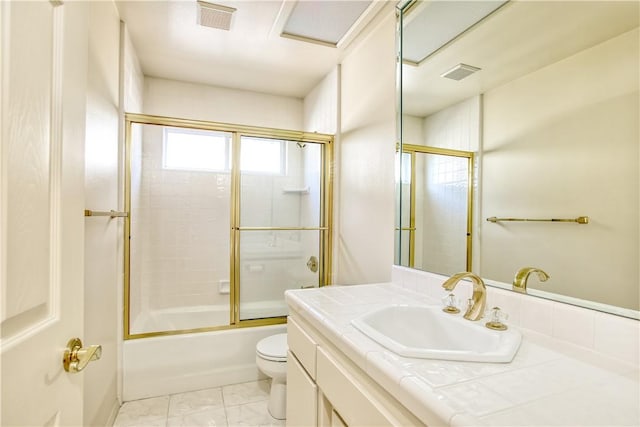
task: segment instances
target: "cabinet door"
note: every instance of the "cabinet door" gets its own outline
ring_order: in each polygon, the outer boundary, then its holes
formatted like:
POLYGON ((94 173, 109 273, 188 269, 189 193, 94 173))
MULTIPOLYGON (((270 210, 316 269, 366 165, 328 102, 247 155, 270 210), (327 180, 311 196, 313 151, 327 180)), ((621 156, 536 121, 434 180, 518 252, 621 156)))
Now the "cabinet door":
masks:
POLYGON ((290 316, 287 322, 287 329, 288 347, 298 360, 312 379, 315 381, 316 377, 316 352, 317 344, 303 329, 297 321, 290 316))
POLYGON ((288 426, 317 426, 317 385, 308 375, 293 353, 289 351, 287 362, 287 388, 286 417, 288 426))

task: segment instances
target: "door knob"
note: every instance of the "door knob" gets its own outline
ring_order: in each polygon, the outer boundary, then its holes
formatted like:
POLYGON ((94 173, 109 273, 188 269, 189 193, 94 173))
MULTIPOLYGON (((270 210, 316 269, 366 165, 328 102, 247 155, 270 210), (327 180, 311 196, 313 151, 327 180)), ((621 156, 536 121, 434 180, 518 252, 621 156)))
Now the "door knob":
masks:
POLYGON ((67 343, 67 347, 65 350, 63 358, 63 366, 66 372, 77 373, 83 370, 87 366, 89 362, 100 359, 102 352, 101 345, 94 345, 84 348, 82 342, 79 338, 73 338, 67 343))
POLYGON ((306 264, 309 270, 314 273, 317 272, 318 268, 318 260, 315 256, 311 256, 307 262, 306 264))

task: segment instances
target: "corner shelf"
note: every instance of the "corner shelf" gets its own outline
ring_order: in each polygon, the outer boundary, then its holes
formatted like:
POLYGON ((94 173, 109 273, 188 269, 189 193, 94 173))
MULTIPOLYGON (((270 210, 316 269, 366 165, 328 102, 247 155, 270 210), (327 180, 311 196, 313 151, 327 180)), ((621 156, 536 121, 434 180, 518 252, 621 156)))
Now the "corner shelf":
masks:
POLYGON ((288 194, 308 194, 310 193, 310 189, 309 185, 304 187, 284 187, 283 189, 283 193, 288 194))

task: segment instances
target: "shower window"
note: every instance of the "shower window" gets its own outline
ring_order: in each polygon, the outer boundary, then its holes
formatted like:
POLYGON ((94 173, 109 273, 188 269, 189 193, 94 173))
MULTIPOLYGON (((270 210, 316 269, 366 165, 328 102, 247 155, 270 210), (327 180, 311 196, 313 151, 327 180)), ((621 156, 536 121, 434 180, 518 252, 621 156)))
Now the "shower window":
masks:
POLYGON ((163 168, 168 169, 214 171, 229 171, 229 157, 230 135, 226 133, 189 130, 167 127, 163 131, 163 168))
POLYGON ((126 210, 130 213, 125 222, 125 338, 132 338, 280 323, 285 322, 287 313, 283 292, 288 289, 327 285, 330 272, 330 183, 331 136, 139 115, 127 114, 127 139, 126 210))
POLYGON ((244 137, 242 141, 241 150, 241 161, 240 168, 242 172, 284 175, 285 158, 284 141, 261 138, 244 137))

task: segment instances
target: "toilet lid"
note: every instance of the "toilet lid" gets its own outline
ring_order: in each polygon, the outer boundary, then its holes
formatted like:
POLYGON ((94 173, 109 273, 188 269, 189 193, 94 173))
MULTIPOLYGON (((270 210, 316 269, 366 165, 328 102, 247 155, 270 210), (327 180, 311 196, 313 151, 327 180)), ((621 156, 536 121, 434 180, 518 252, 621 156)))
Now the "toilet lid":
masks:
POLYGON ((283 333, 267 337, 259 341, 256 347, 257 352, 266 359, 273 360, 279 360, 286 361, 288 345, 287 344, 287 333, 283 333))

